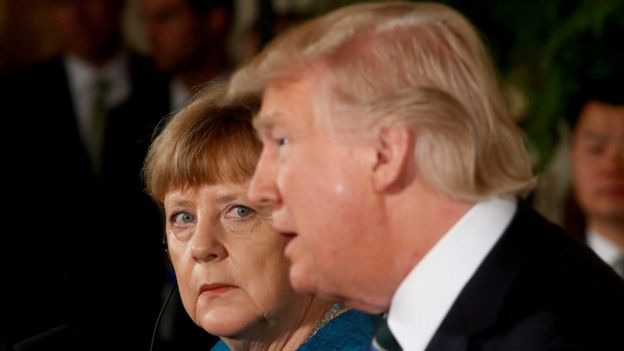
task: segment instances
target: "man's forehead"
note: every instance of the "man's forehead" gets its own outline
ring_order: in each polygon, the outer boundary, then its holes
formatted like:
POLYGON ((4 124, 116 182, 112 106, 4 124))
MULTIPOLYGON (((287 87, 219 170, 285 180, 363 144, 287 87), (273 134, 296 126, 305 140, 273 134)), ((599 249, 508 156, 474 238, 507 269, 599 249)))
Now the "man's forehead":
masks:
POLYGON ((620 116, 614 115, 604 115, 597 114, 593 115, 588 115, 583 118, 579 124, 579 128, 577 128, 581 134, 586 134, 591 133, 596 134, 600 133, 605 134, 621 134, 624 130, 624 115, 620 116))
POLYGON ((581 123, 585 123, 608 122, 608 121, 619 122, 624 121, 624 105, 612 105, 610 104, 592 100, 585 105, 581 112, 581 123))
POLYGON ((273 128, 279 124, 279 117, 275 114, 265 113, 261 110, 258 114, 255 115, 253 121, 253 125, 256 130, 261 131, 268 130, 273 128))
POLYGON ((253 122, 255 127, 265 128, 286 123, 292 118, 292 114, 306 110, 310 105, 310 101, 312 93, 311 86, 309 80, 298 79, 298 80, 281 81, 268 84, 263 95, 261 107, 259 112, 255 117, 253 122))

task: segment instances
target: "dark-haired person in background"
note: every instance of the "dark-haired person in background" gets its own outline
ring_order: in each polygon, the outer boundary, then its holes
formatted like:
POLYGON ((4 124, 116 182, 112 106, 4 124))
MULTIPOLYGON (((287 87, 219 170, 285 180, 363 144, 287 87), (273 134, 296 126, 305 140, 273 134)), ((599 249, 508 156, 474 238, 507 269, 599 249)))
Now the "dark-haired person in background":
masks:
POLYGON ((45 347, 61 341, 67 347, 72 344, 80 349, 119 349, 140 350, 148 347, 154 321, 160 306, 160 291, 164 278, 164 261, 160 253, 158 210, 142 190, 140 170, 154 126, 167 112, 167 82, 157 76, 151 61, 134 53, 124 45, 120 25, 125 3, 121 0, 50 0, 52 22, 63 44, 58 56, 9 73, 0 79, 0 98, 2 102, 3 131, 14 140, 3 149, 3 160, 13 170, 5 174, 8 186, 15 190, 4 198, 15 212, 4 224, 2 234, 2 270, 4 298, 0 310, 2 341, 9 347, 21 340, 30 339, 20 344, 21 349, 45 347))
POLYGON ((576 204, 581 211, 574 216, 569 212, 565 219, 570 232, 579 236, 606 262, 616 270, 620 276, 624 277, 624 94, 622 90, 623 74, 616 74, 606 79, 596 80, 584 85, 574 97, 569 114, 572 118, 572 137, 570 156, 573 184, 573 191, 577 204, 572 203, 569 209, 573 211, 576 204))
POLYGON ((195 93, 207 82, 215 78, 226 75, 232 66, 227 49, 227 39, 233 22, 234 12, 234 0, 139 0, 144 14, 151 54, 158 69, 171 77, 170 90, 171 109, 176 110, 183 106, 189 97, 195 93))

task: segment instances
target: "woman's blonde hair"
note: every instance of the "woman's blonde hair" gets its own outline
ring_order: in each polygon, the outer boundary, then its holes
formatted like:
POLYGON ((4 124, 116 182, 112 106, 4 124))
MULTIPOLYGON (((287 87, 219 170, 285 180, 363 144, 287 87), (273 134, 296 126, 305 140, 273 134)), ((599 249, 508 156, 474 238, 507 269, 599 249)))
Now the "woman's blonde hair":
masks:
POLYGON ((326 88, 333 111, 331 115, 334 126, 341 125, 359 126, 363 130, 371 130, 370 126, 382 127, 390 123, 402 123, 411 127, 416 135, 415 160, 419 172, 427 183, 446 195, 462 200, 479 200, 494 195, 519 193, 534 184, 531 166, 521 133, 510 117, 498 86, 492 63, 475 29, 465 17, 445 5, 432 3, 384 2, 375 4, 360 4, 346 7, 306 23, 279 37, 254 59, 233 76, 228 94, 230 98, 251 93, 262 94, 267 84, 288 79, 297 79, 307 72, 318 72, 319 86, 326 88), (316 71, 310 67, 322 67, 316 71))
POLYGON ((260 102, 250 97, 233 102, 224 103, 225 86, 220 84, 207 87, 187 106, 168 120, 165 126, 152 143, 145 161, 143 172, 147 192, 156 202, 162 205, 165 194, 172 189, 181 189, 219 183, 244 183, 251 178, 262 148, 257 138, 251 122, 260 102))

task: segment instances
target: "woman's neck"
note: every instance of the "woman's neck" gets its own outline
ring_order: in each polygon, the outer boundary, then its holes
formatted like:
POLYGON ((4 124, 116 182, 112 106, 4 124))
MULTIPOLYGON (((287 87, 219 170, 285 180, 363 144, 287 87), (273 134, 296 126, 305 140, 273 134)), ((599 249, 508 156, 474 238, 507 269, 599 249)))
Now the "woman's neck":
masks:
POLYGON ((262 340, 234 339, 222 338, 232 351, 288 351, 295 350, 305 343, 310 335, 315 332, 317 327, 327 311, 331 308, 333 304, 316 298, 310 298, 308 302, 303 307, 301 313, 286 325, 280 326, 276 324, 274 330, 263 335, 274 335, 262 340))

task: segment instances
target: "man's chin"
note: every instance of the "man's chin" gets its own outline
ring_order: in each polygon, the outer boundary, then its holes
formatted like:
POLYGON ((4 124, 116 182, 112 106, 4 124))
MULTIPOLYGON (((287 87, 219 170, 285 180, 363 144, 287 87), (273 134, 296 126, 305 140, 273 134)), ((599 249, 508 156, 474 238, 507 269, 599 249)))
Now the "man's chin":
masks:
POLYGON ((390 306, 378 305, 372 304, 361 301, 356 300, 344 299, 343 303, 346 307, 357 310, 365 312, 371 314, 381 314, 387 312, 390 306))
POLYGON ((595 212, 594 218, 595 218, 601 221, 610 222, 624 222, 624 206, 618 205, 620 204, 614 205, 610 204, 604 206, 595 212))
POLYGON ((300 271, 296 270, 293 265, 290 270, 289 275, 290 284, 297 293, 306 295, 308 294, 317 295, 317 289, 315 289, 315 285, 313 282, 312 276, 308 274, 304 274, 300 271))
POLYGON ((313 295, 321 299, 328 301, 334 301, 342 303, 346 307, 358 310, 372 314, 380 314, 385 312, 389 309, 389 304, 382 304, 384 303, 377 304, 355 299, 347 298, 335 292, 327 291, 313 283, 310 276, 302 277, 295 274, 291 270, 290 278, 290 282, 294 290, 298 293, 304 295, 313 295))

